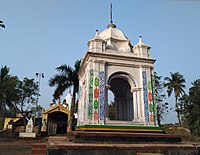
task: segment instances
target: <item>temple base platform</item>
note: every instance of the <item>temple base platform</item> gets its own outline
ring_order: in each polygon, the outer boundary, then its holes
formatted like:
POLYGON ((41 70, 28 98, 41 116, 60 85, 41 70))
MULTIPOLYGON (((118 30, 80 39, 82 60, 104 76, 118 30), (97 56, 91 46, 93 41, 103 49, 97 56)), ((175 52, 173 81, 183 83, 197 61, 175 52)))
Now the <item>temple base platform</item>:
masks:
MULTIPOLYGON (((69 155, 105 155, 109 154, 110 155, 142 155, 186 155, 194 153, 198 153, 199 149, 200 149, 199 145, 191 143, 176 142, 170 143, 162 142, 156 142, 134 143, 127 143, 126 141, 120 142, 121 141, 115 142, 110 142, 97 140, 99 141, 93 141, 92 143, 88 142, 77 142, 71 139, 73 137, 72 135, 76 136, 76 133, 80 135, 80 131, 79 133, 75 131, 75 132, 71 133, 70 134, 69 138, 67 134, 67 136, 57 136, 49 137, 48 143, 47 146, 47 154, 52 155, 62 154, 69 155)), ((109 133, 106 135, 110 134, 111 136, 111 133, 109 133)))
POLYGON ((112 125, 84 125, 82 126, 77 126, 75 130, 78 131, 93 131, 110 132, 129 132, 146 133, 164 133, 164 128, 155 126, 132 126, 132 125, 130 126, 126 125, 122 126, 112 125))
POLYGON ((196 144, 189 142, 182 142, 182 138, 176 135, 166 134, 162 128, 156 127, 142 127, 136 126, 134 127, 120 126, 121 128, 117 127, 103 126, 87 126, 76 127, 76 131, 67 133, 67 136, 57 136, 49 137, 47 151, 49 155, 54 155, 61 154, 70 155, 74 154, 79 155, 103 155, 107 154, 112 155, 131 155, 129 154, 136 155, 186 155, 194 153, 199 153, 200 148, 198 144, 196 144))
POLYGON ((81 142, 113 142, 124 142, 128 143, 143 142, 165 142, 170 143, 177 142, 181 142, 182 140, 180 136, 174 135, 165 134, 164 129, 160 127, 144 126, 116 126, 96 125, 83 125, 85 126, 80 126, 76 128, 76 130, 74 134, 76 141, 81 142))

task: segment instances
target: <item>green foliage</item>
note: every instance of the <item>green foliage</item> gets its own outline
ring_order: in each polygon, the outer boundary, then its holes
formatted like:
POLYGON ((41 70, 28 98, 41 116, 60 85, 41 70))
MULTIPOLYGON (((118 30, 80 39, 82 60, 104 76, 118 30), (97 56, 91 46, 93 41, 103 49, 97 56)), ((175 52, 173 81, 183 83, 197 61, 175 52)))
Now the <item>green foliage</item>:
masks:
POLYGON ((115 102, 111 102, 111 104, 109 104, 108 111, 108 116, 110 119, 111 120, 116 120, 116 106, 115 102))
POLYGON ((183 74, 182 76, 179 72, 173 73, 170 72, 171 76, 172 77, 165 77, 164 81, 165 80, 166 81, 164 85, 166 88, 167 86, 168 97, 170 97, 172 93, 173 91, 174 93, 176 98, 180 97, 180 96, 186 92, 184 91, 185 85, 185 80, 183 76, 183 74))
POLYGON ((169 109, 168 108, 168 103, 166 102, 164 102, 165 97, 166 99, 164 92, 163 94, 164 88, 164 82, 162 80, 162 76, 158 76, 156 72, 154 73, 155 85, 155 91, 154 98, 155 96, 155 101, 157 104, 157 119, 159 127, 161 124, 161 120, 164 120, 164 115, 167 114, 169 109))
POLYGON ((192 86, 189 90, 189 95, 185 94, 180 98, 179 102, 182 106, 181 112, 183 116, 183 118, 184 124, 188 125, 190 129, 193 136, 200 136, 200 79, 197 79, 199 80, 195 80, 192 84, 192 86))
POLYGON ((3 129, 4 123, 5 118, 1 117, 0 118, 0 130, 3 129))
POLYGON ((27 115, 27 110, 32 102, 35 100, 35 96, 37 96, 38 90, 38 84, 32 79, 24 78, 23 81, 20 81, 17 76, 11 76, 9 73, 9 69, 7 66, 3 66, 0 71, 0 115, 3 116, 14 116, 17 112, 22 114, 22 115, 25 119, 26 113, 27 115), (25 109, 26 107, 26 111, 25 109))
POLYGON ((79 60, 75 62, 75 67, 74 69, 68 65, 62 65, 56 68, 57 71, 61 73, 55 75, 51 78, 49 80, 49 86, 52 87, 56 86, 56 88, 53 95, 54 98, 57 99, 61 96, 66 89, 72 86, 73 86, 73 94, 76 94, 78 92, 79 84, 78 76, 77 74, 79 70, 80 66, 80 62, 79 60))
POLYGON ((164 85, 167 89, 168 97, 170 97, 174 91, 175 99, 175 112, 176 110, 178 120, 180 125, 181 125, 181 121, 180 108, 181 108, 178 103, 178 99, 182 96, 181 95, 185 93, 184 89, 185 87, 185 80, 183 76, 179 72, 173 73, 170 72, 170 77, 165 77, 164 81, 165 80, 166 81, 164 85))
POLYGON ((11 76, 9 73, 9 68, 7 66, 3 66, 0 71, 0 116, 7 116, 15 110, 14 105, 13 106, 12 101, 15 101, 17 97, 16 96, 16 90, 17 84, 19 80, 16 76, 11 76))
POLYGON ((28 114, 27 111, 31 103, 32 103, 36 100, 36 96, 40 95, 38 93, 38 83, 33 81, 35 80, 33 79, 24 78, 23 81, 19 81, 18 84, 16 92, 17 92, 17 99, 13 104, 18 110, 20 112, 24 119, 24 124, 25 122, 25 118, 28 114))
POLYGON ((23 81, 19 81, 17 89, 18 100, 17 103, 20 107, 20 108, 26 106, 24 105, 29 104, 36 100, 36 96, 38 95, 38 85, 35 81, 34 83, 34 79, 32 79, 24 78, 23 81))

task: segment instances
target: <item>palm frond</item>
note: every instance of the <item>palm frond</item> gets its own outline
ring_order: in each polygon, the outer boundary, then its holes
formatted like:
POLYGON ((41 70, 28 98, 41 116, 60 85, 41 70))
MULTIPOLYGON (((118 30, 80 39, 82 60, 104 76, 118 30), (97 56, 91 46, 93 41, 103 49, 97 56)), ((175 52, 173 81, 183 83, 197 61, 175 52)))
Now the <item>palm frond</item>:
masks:
POLYGON ((68 65, 62 65, 58 67, 57 66, 56 70, 62 73, 69 74, 69 75, 72 74, 73 70, 73 68, 72 68, 68 65))
POLYGON ((74 69, 74 70, 77 74, 80 68, 80 62, 82 61, 78 60, 75 62, 74 69))
MULTIPOLYGON (((53 76, 53 77, 49 79, 49 83, 48 83, 50 87, 56 86, 56 88, 53 95, 54 98, 57 99, 61 96, 66 89, 72 86, 73 86, 73 97, 75 101, 76 95, 77 91, 78 93, 79 83, 78 74, 77 74, 79 70, 80 66, 80 60, 78 60, 75 62, 74 69, 68 65, 62 65, 56 68, 56 70, 60 73, 53 76)), ((72 112, 73 114, 73 111, 72 112)), ((71 114, 70 115, 71 117, 71 114)))
POLYGON ((0 81, 2 81, 6 79, 6 78, 10 76, 9 74, 8 74, 10 69, 6 66, 3 66, 0 71, 0 81))
POLYGON ((183 76, 183 74, 182 76, 179 72, 171 73, 170 71, 170 76, 172 77, 166 77, 163 79, 167 82, 163 85, 166 87, 167 87, 168 97, 169 95, 169 98, 174 90, 175 96, 176 97, 178 97, 186 91, 184 91, 185 85, 185 80, 183 76))

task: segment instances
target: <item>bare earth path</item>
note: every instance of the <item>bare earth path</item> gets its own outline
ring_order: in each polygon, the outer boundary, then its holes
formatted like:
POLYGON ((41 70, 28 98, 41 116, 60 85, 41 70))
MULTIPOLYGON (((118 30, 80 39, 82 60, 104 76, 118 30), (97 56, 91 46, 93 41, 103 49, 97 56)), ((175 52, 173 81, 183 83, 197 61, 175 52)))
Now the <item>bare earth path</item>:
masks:
POLYGON ((33 139, 35 140, 27 139, 8 139, 0 138, 0 155, 30 155, 32 147, 33 142, 34 143, 39 143, 47 141, 46 139, 33 139))

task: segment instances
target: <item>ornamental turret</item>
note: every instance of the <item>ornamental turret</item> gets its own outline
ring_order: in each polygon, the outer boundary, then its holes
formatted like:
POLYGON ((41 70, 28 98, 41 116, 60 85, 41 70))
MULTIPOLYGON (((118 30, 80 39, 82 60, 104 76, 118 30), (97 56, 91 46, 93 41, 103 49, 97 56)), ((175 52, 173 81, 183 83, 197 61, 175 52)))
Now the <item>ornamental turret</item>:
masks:
POLYGON ((94 38, 90 39, 88 42, 89 53, 90 52, 105 53, 106 42, 99 36, 98 30, 96 30, 96 34, 95 34, 94 38))
POLYGON ((139 39, 138 43, 133 47, 133 50, 136 55, 141 58, 144 58, 149 59, 150 57, 150 49, 151 47, 150 46, 143 43, 142 40, 142 36, 140 36, 139 39))

